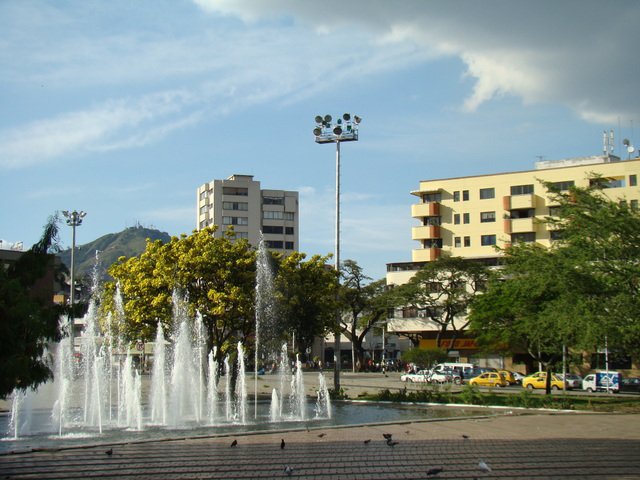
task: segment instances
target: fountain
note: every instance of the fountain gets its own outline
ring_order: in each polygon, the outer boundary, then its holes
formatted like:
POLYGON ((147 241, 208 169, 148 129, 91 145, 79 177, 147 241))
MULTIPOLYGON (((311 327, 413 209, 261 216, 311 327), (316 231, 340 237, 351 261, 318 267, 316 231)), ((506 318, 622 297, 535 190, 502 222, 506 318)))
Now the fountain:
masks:
MULTIPOLYGON (((190 318, 187 313, 186 302, 176 291, 173 295, 173 322, 168 335, 162 323, 158 322, 151 361, 150 375, 145 375, 142 361, 137 362, 138 352, 125 342, 121 334, 125 315, 124 301, 118 284, 114 296, 115 311, 99 322, 98 285, 94 282, 83 333, 76 341, 78 350, 75 354, 71 337, 67 334, 57 345, 51 346, 55 381, 45 388, 14 393, 11 416, 7 426, 9 439, 31 438, 44 435, 61 439, 82 437, 109 438, 113 435, 128 436, 144 433, 148 431, 213 428, 231 428, 305 421, 308 417, 301 363, 297 358, 293 372, 288 362, 287 344, 283 345, 277 371, 279 388, 273 388, 271 402, 265 400, 261 414, 258 408, 257 370, 254 378, 255 404, 253 419, 247 418, 247 400, 248 396, 244 345, 238 341, 234 362, 227 353, 221 370, 217 360, 219 345, 206 352, 207 338, 200 313, 190 318), (50 406, 40 407, 36 415, 33 403, 50 406), (46 396, 42 390, 51 392, 51 401, 46 396), (287 398, 288 406, 282 405, 287 398)), ((263 348, 263 359, 274 341, 273 296, 273 275, 267 267, 268 259, 262 251, 258 261, 257 302, 261 303, 256 316, 257 333, 263 325, 268 331, 263 346, 256 345, 256 368, 258 364, 258 348, 263 348)), ((318 392, 318 401, 323 403, 314 406, 316 418, 325 419, 331 416, 326 393, 318 392)), ((62 319, 61 330, 68 329, 68 319, 62 319)))

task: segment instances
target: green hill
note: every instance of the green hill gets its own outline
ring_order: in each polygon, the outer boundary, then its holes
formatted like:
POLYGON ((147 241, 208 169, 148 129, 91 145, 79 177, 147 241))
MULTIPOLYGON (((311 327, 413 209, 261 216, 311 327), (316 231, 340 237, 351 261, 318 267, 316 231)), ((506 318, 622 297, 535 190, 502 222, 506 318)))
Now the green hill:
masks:
MULTIPOLYGON (((84 245, 76 245, 75 258, 76 278, 81 278, 92 275, 93 269, 96 262, 96 251, 98 251, 101 268, 103 272, 121 256, 131 257, 140 255, 145 249, 146 239, 159 240, 165 243, 171 240, 169 233, 137 226, 127 228, 121 232, 108 234, 84 245)), ((69 269, 71 261, 71 248, 58 253, 62 261, 69 269)))

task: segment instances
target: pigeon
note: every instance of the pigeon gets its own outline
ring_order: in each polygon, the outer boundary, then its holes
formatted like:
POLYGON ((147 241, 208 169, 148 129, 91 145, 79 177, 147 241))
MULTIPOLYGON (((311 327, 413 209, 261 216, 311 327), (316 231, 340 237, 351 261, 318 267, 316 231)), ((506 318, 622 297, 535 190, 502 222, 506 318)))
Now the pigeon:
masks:
POLYGON ((110 450, 105 451, 105 454, 109 456, 111 456, 113 453, 113 448, 108 449, 110 450))
POLYGON ((371 441, 371 439, 366 439, 365 441, 364 439, 364 444, 369 444, 371 441))
POLYGON ((283 449, 285 448, 285 443, 284 439, 281 439, 281 441, 280 448, 283 449))
POLYGON ((319 436, 317 437, 321 438, 325 436, 327 434, 325 433, 321 433, 317 435, 319 436))
POLYGON ((464 435, 463 433, 462 438, 467 439, 469 438, 469 436, 465 434, 464 435))
POLYGON ((478 468, 486 472, 491 472, 492 470, 489 466, 484 460, 480 460, 478 464, 478 468))
POLYGON ((284 468, 284 473, 289 476, 291 476, 294 470, 294 468, 287 465, 284 468))
POLYGON ((426 474, 428 475, 426 476, 432 476, 437 475, 444 470, 442 469, 444 468, 435 467, 427 470, 426 474))
POLYGON ((392 438, 392 434, 388 433, 383 433, 383 437, 387 440, 391 440, 392 438))
POLYGON ((393 447, 399 443, 399 442, 391 440, 393 439, 388 439, 387 441, 387 445, 391 447, 393 447))
POLYGON ((236 447, 238 443, 237 440, 234 439, 231 444, 230 446, 232 447, 236 447))

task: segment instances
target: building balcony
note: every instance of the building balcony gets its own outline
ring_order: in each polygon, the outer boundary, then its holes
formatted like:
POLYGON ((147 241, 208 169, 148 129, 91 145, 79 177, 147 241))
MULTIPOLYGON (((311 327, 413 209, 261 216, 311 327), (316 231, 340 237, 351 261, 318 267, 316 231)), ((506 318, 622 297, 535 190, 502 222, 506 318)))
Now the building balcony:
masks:
POLYGON ((415 262, 429 262, 437 260, 441 256, 442 250, 441 248, 430 248, 426 249, 416 249, 412 250, 412 260, 415 262))
POLYGON ((535 194, 526 194, 522 195, 507 196, 503 197, 503 205, 505 210, 522 209, 535 208, 536 204, 535 194))
POLYGON ((430 216, 436 216, 440 215, 440 203, 436 202, 432 202, 428 203, 413 204, 411 207, 411 213, 412 217, 417 218, 425 217, 430 216))
POLYGON ((535 218, 531 216, 530 218, 526 218, 512 219, 508 220, 510 223, 510 231, 505 231, 505 233, 519 233, 532 232, 536 231, 535 218))
POLYGON ((429 225, 425 226, 418 226, 412 228, 412 239, 415 240, 429 239, 440 238, 440 231, 441 229, 439 225, 429 225))

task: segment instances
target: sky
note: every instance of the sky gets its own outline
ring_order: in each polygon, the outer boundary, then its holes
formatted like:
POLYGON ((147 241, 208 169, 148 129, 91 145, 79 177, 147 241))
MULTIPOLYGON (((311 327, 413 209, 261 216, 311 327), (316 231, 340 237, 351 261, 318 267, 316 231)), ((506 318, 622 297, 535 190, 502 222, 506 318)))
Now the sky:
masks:
MULTIPOLYGON (((603 130, 615 129, 616 154, 623 156, 622 138, 640 143, 640 74, 639 49, 640 1, 542 0, 448 0, 364 0, 311 2, 300 0, 113 0, 108 2, 4 0, 0 4, 0 233, 3 248, 22 241, 26 249, 38 240, 49 215, 64 210, 81 210, 88 213, 75 235, 78 246, 134 225, 156 228, 172 235, 189 234, 196 228, 196 187, 235 174, 253 175, 265 189, 297 190, 300 196, 300 250, 310 255, 332 253, 334 248, 335 146, 314 143, 315 115, 360 115, 359 141, 341 147, 341 260, 354 259, 372 279, 384 278, 387 263, 411 261, 411 250, 420 246, 411 239, 411 209, 420 180, 534 169, 534 161, 601 154, 603 130)), ((71 247, 71 229, 60 224, 61 247, 71 247)))

